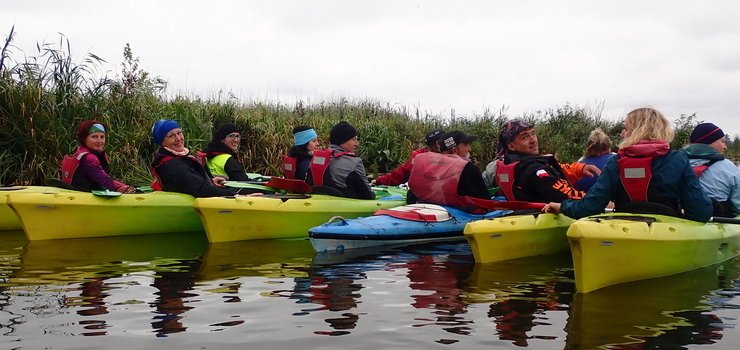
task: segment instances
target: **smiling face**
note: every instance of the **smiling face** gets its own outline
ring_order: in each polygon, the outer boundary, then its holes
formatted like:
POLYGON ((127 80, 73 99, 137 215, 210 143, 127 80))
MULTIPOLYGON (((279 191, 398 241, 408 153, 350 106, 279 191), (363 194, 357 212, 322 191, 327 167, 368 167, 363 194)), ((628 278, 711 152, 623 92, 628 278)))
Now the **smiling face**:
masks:
POLYGON ((170 130, 164 138, 162 142, 162 146, 179 152, 185 150, 185 141, 184 136, 180 128, 177 128, 170 130))
POLYGON ((88 135, 85 139, 84 146, 94 152, 99 153, 103 152, 106 140, 106 134, 102 132, 95 132, 88 135))
POLYGON ((518 134, 514 139, 514 140, 507 145, 510 150, 528 154, 539 154, 538 141, 534 128, 530 128, 518 134))
POLYGON ((226 136, 222 141, 228 148, 235 152, 237 151, 240 145, 241 136, 239 133, 235 132, 226 136))

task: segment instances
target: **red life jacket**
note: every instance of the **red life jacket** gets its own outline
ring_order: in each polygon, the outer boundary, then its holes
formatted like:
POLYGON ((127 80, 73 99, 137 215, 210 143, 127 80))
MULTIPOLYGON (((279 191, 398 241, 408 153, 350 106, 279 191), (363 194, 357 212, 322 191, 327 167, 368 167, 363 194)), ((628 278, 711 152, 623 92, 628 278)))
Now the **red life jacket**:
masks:
POLYGON ((701 177, 701 176, 705 170, 706 171, 708 168, 719 160, 713 160, 701 165, 693 166, 692 169, 694 173, 697 177, 701 177))
POLYGON ((297 158, 288 156, 283 154, 282 161, 283 159, 282 165, 282 169, 284 177, 288 179, 296 179, 297 162, 298 162, 297 158))
POLYGON ((498 160, 496 164, 496 171, 495 178, 498 185, 501 189, 508 200, 517 200, 513 192, 515 176, 515 169, 519 161, 513 162, 509 164, 505 164, 503 160, 498 160))
MULTIPOLYGON (((88 154, 93 154, 87 147, 79 146, 74 153, 69 155, 65 155, 61 163, 62 179, 65 183, 72 185, 73 184, 74 176, 80 164, 82 159, 88 154)), ((107 155, 108 154, 104 154, 105 159, 109 164, 109 159, 107 155)))
POLYGON ((311 174, 313 181, 313 186, 323 186, 325 173, 329 166, 331 158, 337 158, 341 156, 346 155, 355 156, 355 154, 351 152, 334 152, 330 149, 326 149, 324 150, 316 150, 313 152, 313 156, 311 160, 310 167, 311 174))
POLYGON ((153 166, 149 168, 150 172, 153 176, 155 178, 152 182, 150 186, 153 190, 158 191, 163 191, 163 187, 162 182, 157 170, 160 166, 174 159, 179 158, 185 158, 197 163, 200 164, 199 159, 191 155, 189 155, 182 157, 178 157, 165 155, 158 158, 156 162, 153 166))
POLYGON ((462 172, 468 161, 456 155, 450 154, 441 154, 433 152, 421 153, 414 158, 414 164, 409 179, 409 186, 420 202, 427 203, 453 206, 467 209, 471 208, 477 210, 485 207, 485 203, 489 201, 467 196, 458 195, 458 185, 462 172))
POLYGON ((648 196, 648 189, 652 175, 652 162, 654 158, 664 156, 668 153, 669 149, 667 142, 652 141, 643 141, 639 143, 619 150, 617 164, 621 183, 631 201, 649 201, 648 196))

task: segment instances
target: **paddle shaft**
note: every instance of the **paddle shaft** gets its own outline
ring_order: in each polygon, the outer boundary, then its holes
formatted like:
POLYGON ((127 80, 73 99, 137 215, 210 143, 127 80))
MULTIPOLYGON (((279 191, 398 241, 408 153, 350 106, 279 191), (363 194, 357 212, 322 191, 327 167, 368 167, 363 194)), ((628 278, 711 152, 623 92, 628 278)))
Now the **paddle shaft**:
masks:
POLYGON ((713 217, 709 220, 712 222, 719 223, 736 224, 740 224, 740 218, 736 218, 718 217, 713 217))

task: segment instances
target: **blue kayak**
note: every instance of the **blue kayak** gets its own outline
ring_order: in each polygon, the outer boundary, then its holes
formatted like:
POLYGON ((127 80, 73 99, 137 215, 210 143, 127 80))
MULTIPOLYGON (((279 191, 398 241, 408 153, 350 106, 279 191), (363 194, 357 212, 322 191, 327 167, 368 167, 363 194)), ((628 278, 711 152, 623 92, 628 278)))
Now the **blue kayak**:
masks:
POLYGON ((429 204, 412 204, 393 208, 379 210, 372 216, 353 219, 346 219, 339 217, 334 217, 326 223, 309 230, 309 236, 314 249, 318 252, 342 252, 347 249, 363 248, 376 246, 413 244, 437 241, 458 240, 464 240, 463 230, 466 224, 473 221, 498 217, 513 212, 509 210, 496 210, 481 214, 473 214, 452 207, 429 204))

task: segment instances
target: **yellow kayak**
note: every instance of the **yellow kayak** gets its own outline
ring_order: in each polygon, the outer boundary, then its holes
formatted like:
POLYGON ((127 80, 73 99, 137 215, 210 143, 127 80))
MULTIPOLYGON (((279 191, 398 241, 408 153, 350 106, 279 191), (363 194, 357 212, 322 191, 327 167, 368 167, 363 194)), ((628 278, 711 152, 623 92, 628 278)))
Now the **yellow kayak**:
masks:
POLYGON ((581 219, 572 224, 567 233, 573 259, 577 292, 585 293, 615 284, 671 275, 722 262, 740 254, 740 224, 702 223, 669 216, 646 214, 611 213, 592 216, 581 219))
POLYGON ((370 215, 378 209, 386 209, 406 204, 404 200, 363 200, 322 195, 251 196, 199 198, 194 201, 194 206, 200 215, 210 242, 223 242, 245 240, 308 237, 308 230, 326 222, 336 215, 345 218, 353 218, 370 215))
POLYGON ((7 198, 9 194, 47 193, 71 192, 71 191, 55 187, 39 186, 14 186, 12 187, 0 187, 0 231, 22 230, 22 226, 20 221, 17 216, 8 205, 7 198))
POLYGON ((464 234, 469 243, 475 259, 476 263, 485 263, 561 252, 568 250, 568 242, 566 238, 567 229, 574 220, 561 214, 549 214, 535 213, 531 214, 508 216, 471 222, 465 226, 464 234))
POLYGON ((7 202, 18 216, 28 239, 32 241, 54 239, 101 237, 110 236, 202 231, 203 226, 192 205, 193 197, 189 195, 170 192, 155 192, 140 194, 125 194, 111 197, 95 195, 87 192, 68 191, 66 192, 49 193, 7 194, 7 202))

